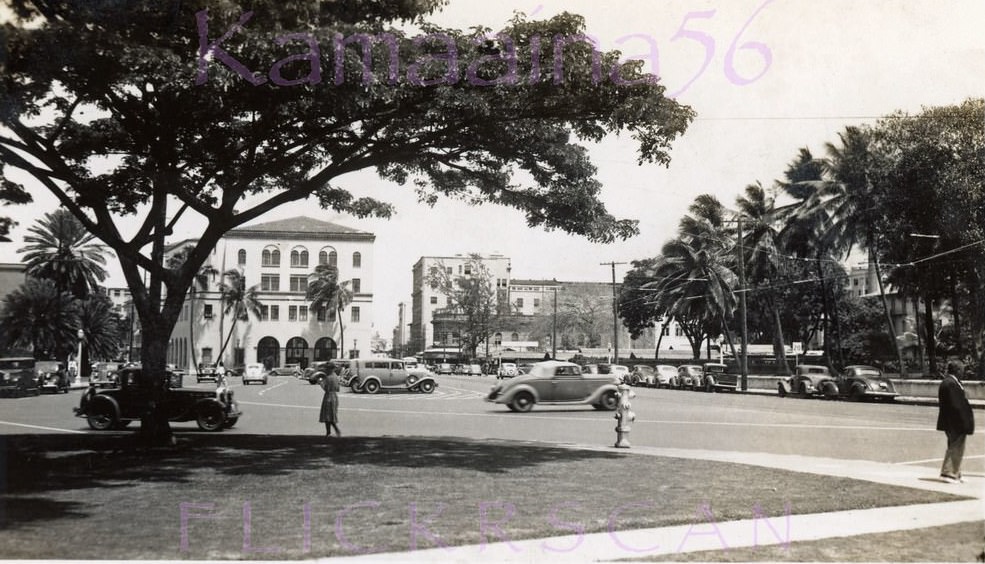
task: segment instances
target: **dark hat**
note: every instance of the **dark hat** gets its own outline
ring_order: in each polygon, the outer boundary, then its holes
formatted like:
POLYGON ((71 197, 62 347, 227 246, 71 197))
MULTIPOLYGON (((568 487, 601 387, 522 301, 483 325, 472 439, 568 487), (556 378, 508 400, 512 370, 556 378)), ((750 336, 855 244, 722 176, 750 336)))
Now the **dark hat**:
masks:
POLYGON ((947 373, 955 376, 959 377, 963 376, 965 371, 965 367, 964 363, 958 360, 950 360, 947 364, 947 373))

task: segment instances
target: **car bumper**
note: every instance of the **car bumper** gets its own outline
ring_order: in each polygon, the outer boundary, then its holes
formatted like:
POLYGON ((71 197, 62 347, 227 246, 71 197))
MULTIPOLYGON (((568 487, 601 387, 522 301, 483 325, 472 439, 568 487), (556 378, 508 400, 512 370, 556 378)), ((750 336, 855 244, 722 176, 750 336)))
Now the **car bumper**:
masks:
POLYGON ((898 397, 898 393, 894 392, 885 391, 869 390, 865 390, 864 396, 868 398, 891 399, 898 397))

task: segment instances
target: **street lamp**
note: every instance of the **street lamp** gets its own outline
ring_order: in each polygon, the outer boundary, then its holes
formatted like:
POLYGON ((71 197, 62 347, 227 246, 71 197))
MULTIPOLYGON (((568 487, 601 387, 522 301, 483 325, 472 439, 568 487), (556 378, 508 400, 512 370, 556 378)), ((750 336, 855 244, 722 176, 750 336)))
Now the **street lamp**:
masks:
POLYGON ((82 351, 84 335, 85 335, 83 329, 79 328, 77 332, 78 344, 78 349, 77 364, 78 368, 76 372, 75 384, 81 384, 81 376, 83 369, 83 362, 82 351))

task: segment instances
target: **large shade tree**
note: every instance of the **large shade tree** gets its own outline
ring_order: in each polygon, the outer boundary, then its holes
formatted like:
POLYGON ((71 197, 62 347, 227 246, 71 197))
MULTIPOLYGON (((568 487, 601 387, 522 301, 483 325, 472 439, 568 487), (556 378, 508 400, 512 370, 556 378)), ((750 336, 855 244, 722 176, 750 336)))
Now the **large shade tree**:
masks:
MULTIPOLYGON (((167 342, 195 276, 223 234, 286 203, 310 198, 324 208, 358 217, 391 215, 389 203, 352 194, 339 179, 347 173, 370 168, 397 184, 411 183, 423 201, 431 203, 444 196, 511 206, 525 214, 529 225, 584 235, 594 241, 614 241, 637 233, 637 222, 612 217, 601 202, 596 172, 582 143, 598 141, 610 133, 626 132, 637 141, 639 161, 667 164, 671 142, 684 132, 694 112, 667 97, 655 77, 642 73, 643 61, 620 62, 618 52, 599 53, 589 39, 582 17, 566 13, 540 22, 519 15, 495 36, 479 26, 467 32, 433 27, 424 19, 444 2, 440 0, 256 0, 247 11, 225 0, 119 2, 2 0, 19 18, 3 27, 5 59, 0 60, 0 162, 23 170, 117 254, 140 319, 143 362, 152 376, 163 382, 167 342), (204 225, 182 266, 164 266, 165 240, 186 214, 204 225), (414 36, 397 24, 413 22, 414 36), (120 223, 121 216, 130 216, 127 230, 120 223)), ((157 411, 141 421, 147 437, 170 440, 170 428, 157 411)))

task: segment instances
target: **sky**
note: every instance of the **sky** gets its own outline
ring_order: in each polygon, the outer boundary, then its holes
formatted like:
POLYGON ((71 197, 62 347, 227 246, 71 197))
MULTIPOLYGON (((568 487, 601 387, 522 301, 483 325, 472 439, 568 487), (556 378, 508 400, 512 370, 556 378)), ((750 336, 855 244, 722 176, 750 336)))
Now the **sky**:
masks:
MULTIPOLYGON (((985 40, 981 32, 985 8, 983 0, 635 0, 583 1, 537 0, 488 2, 450 0, 445 9, 430 19, 446 27, 468 28, 479 25, 498 30, 516 11, 540 18, 566 11, 584 16, 588 31, 605 50, 619 48, 627 57, 638 58, 665 83, 668 93, 697 112, 697 118, 672 148, 670 166, 639 165, 631 137, 612 137, 589 147, 603 187, 601 197, 613 216, 639 220, 640 234, 629 240, 601 246, 575 236, 528 227, 520 212, 491 205, 472 207, 457 201, 442 201, 433 207, 418 203, 412 189, 381 181, 370 171, 341 177, 335 184, 359 194, 373 195, 393 202, 398 213, 389 220, 358 220, 318 209, 313 201, 286 205, 264 217, 262 221, 305 215, 375 233, 374 327, 386 338, 396 324, 398 303, 410 302, 412 265, 421 257, 473 253, 502 254, 511 258, 513 278, 594 281, 611 281, 610 262, 624 263, 657 255, 662 244, 675 236, 677 224, 697 195, 711 193, 730 208, 746 185, 758 181, 769 188, 803 146, 819 156, 847 125, 873 124, 879 117, 900 110, 916 114, 925 106, 956 104, 971 96, 985 96, 985 40)), ((35 205, 2 209, 21 223, 12 233, 15 242, 40 215, 55 209, 54 199, 39 187, 33 190, 35 205)), ((197 236, 201 223, 192 218, 178 226, 175 239, 197 236)), ((13 244, 0 249, 1 261, 14 261, 13 244)), ((124 286, 117 267, 107 284, 124 286)), ((621 280, 629 264, 617 265, 617 280, 621 280)))

